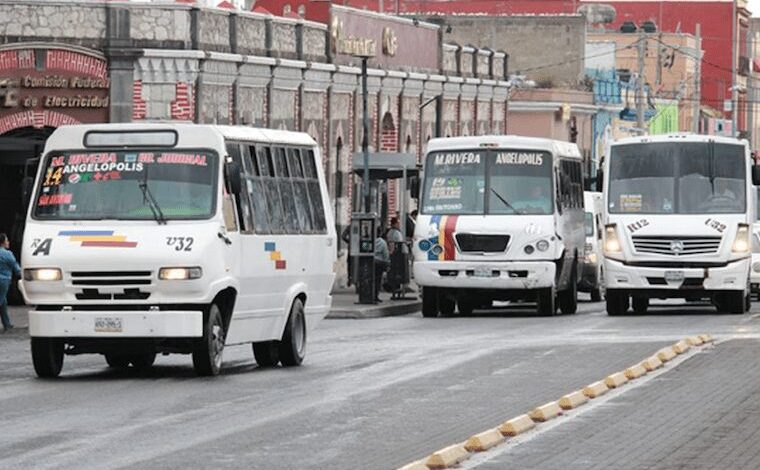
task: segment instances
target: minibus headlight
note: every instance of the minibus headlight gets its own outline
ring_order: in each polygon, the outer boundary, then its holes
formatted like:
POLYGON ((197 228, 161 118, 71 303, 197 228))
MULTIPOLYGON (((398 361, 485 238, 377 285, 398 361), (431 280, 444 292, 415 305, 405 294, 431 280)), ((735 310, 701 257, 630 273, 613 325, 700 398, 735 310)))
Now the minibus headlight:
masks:
POLYGON ((548 250, 550 246, 548 241, 543 239, 541 240, 540 240, 536 243, 536 247, 538 250, 543 252, 548 250))
POLYGON ((593 252, 591 252, 586 255, 586 259, 588 263, 595 264, 597 263, 597 254, 593 252))
POLYGON ((58 268, 36 268, 32 269, 24 269, 23 276, 25 281, 60 281, 62 278, 62 271, 58 268))
POLYGON ((533 246, 529 244, 524 247, 524 252, 529 255, 533 253, 535 250, 533 246))
POLYGON ((621 245, 617 236, 616 229, 616 224, 609 224, 605 226, 605 241, 604 246, 605 252, 610 253, 621 253, 621 245))
POLYGON ((159 279, 164 280, 190 280, 202 278, 202 269, 199 267, 167 267, 159 269, 159 279))
POLYGON ((749 228, 747 224, 739 224, 736 236, 732 246, 732 253, 747 253, 750 251, 749 228))

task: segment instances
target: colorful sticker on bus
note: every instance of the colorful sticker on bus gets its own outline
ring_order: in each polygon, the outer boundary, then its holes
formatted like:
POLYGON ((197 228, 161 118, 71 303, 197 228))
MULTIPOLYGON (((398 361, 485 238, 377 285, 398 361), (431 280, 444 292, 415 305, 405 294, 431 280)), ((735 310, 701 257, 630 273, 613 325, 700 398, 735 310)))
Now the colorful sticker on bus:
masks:
POLYGON ((137 242, 127 240, 127 236, 115 234, 115 231, 103 230, 74 230, 72 231, 60 231, 58 234, 59 237, 68 237, 69 241, 74 242, 81 242, 80 247, 104 247, 127 248, 133 248, 137 246, 137 242))
POLYGON ((420 249, 427 252, 428 260, 435 261, 454 260, 456 255, 456 248, 454 240, 454 234, 458 219, 458 215, 434 215, 431 219, 431 225, 436 227, 438 235, 418 242, 420 249))

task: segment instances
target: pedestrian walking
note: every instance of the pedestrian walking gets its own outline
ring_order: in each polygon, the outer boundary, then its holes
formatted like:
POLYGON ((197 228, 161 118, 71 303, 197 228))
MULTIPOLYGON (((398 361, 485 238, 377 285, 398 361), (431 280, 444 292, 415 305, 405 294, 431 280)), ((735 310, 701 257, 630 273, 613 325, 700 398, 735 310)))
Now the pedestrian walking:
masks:
POLYGON ((377 231, 377 236, 375 240, 374 251, 375 273, 375 302, 381 302, 379 295, 382 287, 383 275, 390 265, 390 255, 387 242, 383 237, 383 230, 380 226, 377 231))
POLYGON ((7 295, 13 278, 13 274, 21 276, 21 269, 10 249, 10 243, 6 233, 0 233, 0 318, 4 328, 4 332, 13 328, 8 313, 7 295))

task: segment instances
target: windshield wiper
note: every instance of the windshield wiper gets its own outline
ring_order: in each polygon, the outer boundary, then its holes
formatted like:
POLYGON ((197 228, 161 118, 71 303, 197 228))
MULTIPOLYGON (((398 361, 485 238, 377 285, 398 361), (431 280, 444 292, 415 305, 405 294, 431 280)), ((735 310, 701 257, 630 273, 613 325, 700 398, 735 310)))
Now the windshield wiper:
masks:
POLYGON ((144 196, 143 201, 143 205, 147 202, 152 213, 156 221, 159 225, 166 224, 166 219, 153 195, 148 186, 147 181, 147 170, 144 174, 144 178, 139 182, 139 186, 144 196))
POLYGON ((497 191, 493 188, 490 188, 494 195, 505 205, 514 212, 518 214, 523 214, 523 212, 518 210, 513 206, 497 191))

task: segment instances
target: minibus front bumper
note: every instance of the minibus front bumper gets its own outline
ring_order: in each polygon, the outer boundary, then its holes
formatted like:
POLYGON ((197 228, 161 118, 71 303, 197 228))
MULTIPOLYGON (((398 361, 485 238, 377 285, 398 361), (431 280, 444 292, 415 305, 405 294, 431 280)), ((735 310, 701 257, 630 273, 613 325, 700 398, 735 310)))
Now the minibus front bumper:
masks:
POLYGON ((97 311, 69 310, 43 311, 35 310, 29 311, 29 333, 31 337, 84 338, 197 338, 202 336, 203 328, 203 311, 173 310, 112 311, 104 310, 97 311))
POLYGON ((620 261, 605 258, 604 263, 605 274, 604 279, 607 289, 675 292, 705 292, 742 290, 748 287, 747 283, 749 278, 750 259, 746 258, 730 262, 724 264, 686 267, 676 267, 649 265, 644 266, 627 264, 620 261))
POLYGON ((523 290, 545 288, 553 286, 555 282, 556 264, 551 261, 520 261, 498 262, 454 261, 414 261, 414 271, 415 281, 418 285, 449 288, 502 289, 523 290))

